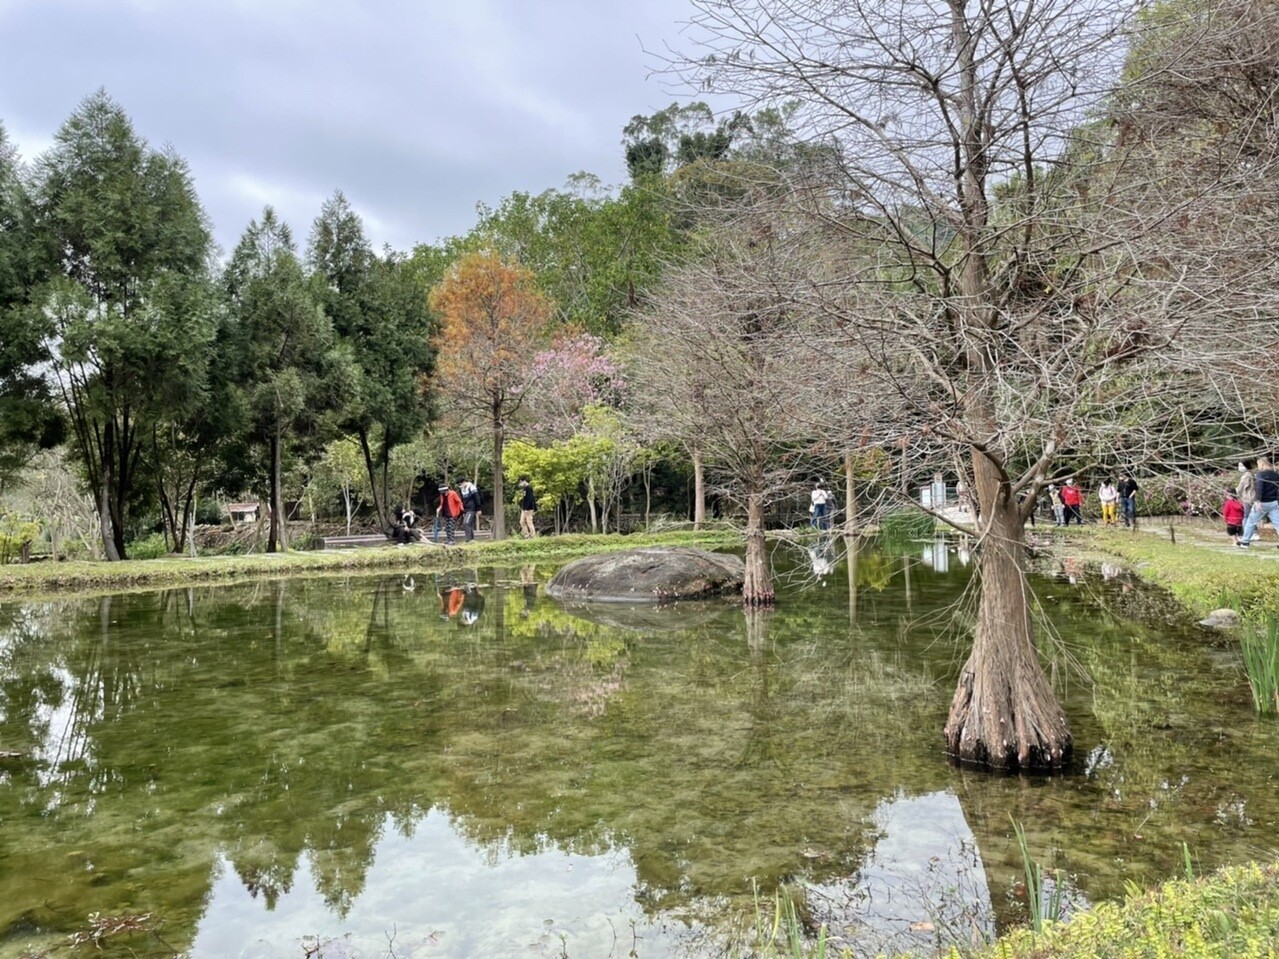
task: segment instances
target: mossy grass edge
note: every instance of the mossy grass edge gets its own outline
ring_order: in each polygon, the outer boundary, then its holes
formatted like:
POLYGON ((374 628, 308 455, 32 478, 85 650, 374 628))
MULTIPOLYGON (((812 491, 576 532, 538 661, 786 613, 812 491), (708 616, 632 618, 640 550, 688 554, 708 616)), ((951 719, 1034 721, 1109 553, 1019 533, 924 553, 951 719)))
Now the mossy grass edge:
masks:
POLYGON ((266 578, 444 570, 467 567, 561 561, 596 553, 651 546, 690 546, 708 549, 730 548, 741 543, 741 534, 726 529, 654 533, 572 535, 471 543, 448 547, 432 544, 366 547, 323 551, 290 551, 283 553, 187 557, 174 555, 146 560, 45 562, 0 567, 0 598, 35 598, 73 593, 115 592, 234 582, 266 578))

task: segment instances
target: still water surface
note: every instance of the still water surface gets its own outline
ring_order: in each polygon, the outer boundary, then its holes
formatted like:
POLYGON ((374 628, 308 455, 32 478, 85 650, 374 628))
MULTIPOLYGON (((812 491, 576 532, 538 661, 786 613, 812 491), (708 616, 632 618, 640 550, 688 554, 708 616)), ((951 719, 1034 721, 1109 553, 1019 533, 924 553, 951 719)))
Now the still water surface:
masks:
POLYGON ((0 750, 22 754, 0 762, 0 955, 68 954, 67 936, 87 929, 88 916, 150 915, 160 930, 106 945, 107 954, 301 957, 318 946, 324 956, 712 956, 733 946, 732 919, 753 913, 753 884, 768 898, 782 884, 801 893, 807 915, 859 951, 927 947, 941 937, 987 935, 1024 915, 1011 819, 1024 823, 1032 849, 1081 906, 1179 872, 1185 842, 1201 868, 1276 853, 1276 725, 1254 719, 1235 651, 1176 620, 1164 596, 1124 581, 1068 569, 1033 584, 1054 634, 1051 668, 1076 736, 1076 770, 1054 779, 997 778, 948 766, 939 733, 963 656, 971 593, 967 555, 945 543, 892 553, 864 550, 853 565, 830 553, 777 557, 784 574, 777 611, 750 619, 730 604, 685 604, 664 610, 564 608, 541 594, 552 566, 374 578, 297 580, 0 606, 0 750))

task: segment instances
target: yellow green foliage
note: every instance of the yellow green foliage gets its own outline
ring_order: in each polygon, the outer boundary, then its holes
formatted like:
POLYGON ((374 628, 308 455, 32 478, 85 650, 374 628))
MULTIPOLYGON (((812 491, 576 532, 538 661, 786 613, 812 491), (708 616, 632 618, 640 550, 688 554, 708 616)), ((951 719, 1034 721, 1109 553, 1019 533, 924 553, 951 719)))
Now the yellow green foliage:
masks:
MULTIPOLYGON (((1227 868, 1202 879, 1169 881, 1152 892, 1135 894, 1121 903, 1104 903, 1061 924, 1051 924, 1041 933, 1021 929, 978 953, 974 959, 1220 959, 1260 959, 1279 956, 1279 864, 1260 865, 1253 863, 1227 868)), ((952 949, 951 959, 958 959, 965 954, 952 949)))
POLYGON ((21 553, 23 545, 33 542, 40 534, 40 529, 36 523, 24 520, 14 514, 0 514, 0 564, 7 564, 17 558, 21 553))

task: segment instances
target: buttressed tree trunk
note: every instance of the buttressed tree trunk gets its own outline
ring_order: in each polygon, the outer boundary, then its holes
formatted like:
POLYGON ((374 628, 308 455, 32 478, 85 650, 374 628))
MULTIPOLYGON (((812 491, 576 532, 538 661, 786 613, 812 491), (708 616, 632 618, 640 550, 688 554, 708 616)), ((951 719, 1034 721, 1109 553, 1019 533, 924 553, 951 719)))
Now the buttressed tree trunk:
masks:
POLYGON ((773 606, 775 600, 767 554, 764 532, 764 495, 759 492, 749 492, 747 498, 747 515, 745 568, 743 590, 743 603, 749 607, 773 606))
POLYGON ((1065 716, 1041 664, 1032 638, 1029 593, 1025 574, 1023 516, 997 466, 980 452, 973 454, 974 473, 986 531, 979 548, 977 566, 981 584, 976 630, 971 654, 962 671, 944 731, 949 754, 957 760, 1001 769, 1058 770, 1070 762, 1072 742, 1065 716))

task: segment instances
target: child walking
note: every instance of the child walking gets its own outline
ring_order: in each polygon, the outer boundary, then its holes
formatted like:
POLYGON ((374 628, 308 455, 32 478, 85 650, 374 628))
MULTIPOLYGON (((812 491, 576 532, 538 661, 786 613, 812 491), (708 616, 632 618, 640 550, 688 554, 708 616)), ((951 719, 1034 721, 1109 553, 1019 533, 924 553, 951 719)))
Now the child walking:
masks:
POLYGON ((1226 533, 1231 536, 1233 544, 1238 545, 1242 536, 1246 510, 1244 504, 1238 497, 1235 490, 1227 488, 1225 501, 1222 510, 1222 517, 1226 526, 1226 533))

